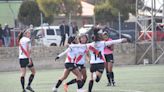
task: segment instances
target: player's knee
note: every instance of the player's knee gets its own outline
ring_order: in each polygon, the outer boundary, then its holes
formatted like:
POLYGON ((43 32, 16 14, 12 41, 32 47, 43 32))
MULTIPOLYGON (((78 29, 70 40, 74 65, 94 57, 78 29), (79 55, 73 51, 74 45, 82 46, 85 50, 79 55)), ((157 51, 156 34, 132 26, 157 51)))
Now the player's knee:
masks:
POLYGON ((21 75, 21 77, 25 77, 26 73, 24 72, 22 72, 21 75))
POLYGON ((35 75, 36 73, 35 69, 33 72, 32 70, 32 74, 35 75))

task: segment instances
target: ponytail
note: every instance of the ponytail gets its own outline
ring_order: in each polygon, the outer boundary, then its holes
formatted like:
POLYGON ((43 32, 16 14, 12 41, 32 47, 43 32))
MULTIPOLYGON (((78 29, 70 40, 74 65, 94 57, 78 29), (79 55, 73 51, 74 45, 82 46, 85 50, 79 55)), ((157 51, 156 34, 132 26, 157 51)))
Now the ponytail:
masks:
POLYGON ((24 32, 20 32, 18 35, 18 42, 20 42, 20 40, 23 36, 24 32))

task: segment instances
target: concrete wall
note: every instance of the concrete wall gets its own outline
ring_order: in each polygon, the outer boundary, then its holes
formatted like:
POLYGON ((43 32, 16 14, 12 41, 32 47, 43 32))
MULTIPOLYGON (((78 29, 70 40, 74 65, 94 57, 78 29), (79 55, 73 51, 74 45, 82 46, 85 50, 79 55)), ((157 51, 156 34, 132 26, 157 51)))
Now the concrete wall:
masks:
MULTIPOLYGON (((64 56, 55 62, 55 58, 57 55, 59 53, 65 50, 65 47, 33 47, 32 56, 34 64, 37 69, 49 69, 60 68, 64 67, 64 64, 65 56, 64 56)), ((135 49, 134 44, 130 44, 126 43, 127 44, 123 44, 115 45, 114 54, 115 65, 132 65, 136 64, 136 62, 141 56, 145 51, 149 45, 148 43, 146 46, 146 44, 138 46, 137 47, 137 57, 135 57, 135 49)), ((0 49, 0 71, 8 71, 19 70, 18 52, 18 48, 16 47, 12 48, 8 48, 2 47, 0 49)), ((145 58, 149 60, 151 63, 151 50, 150 50, 141 61, 139 64, 141 64, 143 63, 143 59, 145 58)), ((156 56, 158 56, 162 53, 158 47, 156 56)), ((164 64, 164 58, 162 57, 159 61, 160 64, 164 64)), ((164 48, 164 45, 161 45, 162 48, 164 48)), ((88 63, 87 65, 89 66, 88 63)))
MULTIPOLYGON (((65 50, 65 47, 33 47, 32 56, 33 61, 36 68, 39 69, 60 68, 64 67, 64 65, 65 55, 64 57, 59 59, 59 60, 55 62, 55 58, 57 54, 65 50)), ((1 68, 0 66, 0 71, 6 71, 19 70, 18 52, 18 48, 16 47, 12 48, 0 48, 0 62, 1 68)), ((135 64, 135 58, 134 49, 134 45, 132 44, 125 44, 121 45, 115 45, 115 49, 114 53, 115 63, 117 65, 130 65, 135 64)))

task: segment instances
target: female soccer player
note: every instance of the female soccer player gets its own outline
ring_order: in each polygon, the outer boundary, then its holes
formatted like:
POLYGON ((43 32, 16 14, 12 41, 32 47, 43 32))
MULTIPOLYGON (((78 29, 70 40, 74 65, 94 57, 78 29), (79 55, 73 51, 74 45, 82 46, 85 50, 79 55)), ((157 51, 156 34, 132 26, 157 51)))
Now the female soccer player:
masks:
MULTIPOLYGON (((61 78, 60 77, 57 83, 53 88, 53 92, 57 92, 58 87, 61 85, 62 81, 66 79, 70 73, 71 72, 77 77, 77 79, 76 77, 78 87, 77 92, 81 92, 82 88, 81 90, 82 87, 81 74, 79 70, 76 65, 75 61, 76 57, 76 54, 80 52, 78 52, 79 50, 79 48, 73 48, 69 47, 65 50, 66 51, 58 55, 56 59, 55 60, 59 59, 59 57, 63 56, 66 52, 67 54, 66 60, 65 62, 65 66, 64 73, 61 78)), ((76 44, 78 43, 76 38, 75 37, 71 37, 68 39, 68 43, 71 44, 76 44)))
MULTIPOLYGON (((86 81, 87 77, 86 71, 86 67, 84 65, 86 61, 86 58, 88 50, 85 48, 80 48, 78 49, 83 49, 83 52, 82 50, 80 54, 79 52, 77 56, 76 54, 76 58, 75 62, 77 66, 81 73, 82 77, 82 87, 83 87, 86 81)), ((80 45, 81 44, 86 44, 88 40, 88 38, 87 34, 80 34, 78 38, 79 38, 80 45)), ((73 79, 70 81, 64 84, 64 88, 65 92, 69 91, 68 90, 68 85, 70 85, 77 82, 76 78, 74 79, 73 79)))
POLYGON ((20 67, 21 75, 20 79, 23 91, 24 92, 26 92, 24 85, 25 85, 25 81, 26 67, 28 67, 32 73, 29 78, 29 81, 27 86, 26 89, 32 92, 33 92, 35 91, 31 88, 31 84, 34 78, 35 74, 35 70, 32 60, 30 56, 31 52, 31 45, 30 36, 31 38, 30 34, 30 30, 28 28, 26 31, 19 34, 19 41, 18 39, 19 43, 19 59, 20 67))
MULTIPOLYGON (((112 83, 114 87, 115 85, 114 76, 113 69, 112 71, 114 61, 113 56, 113 52, 114 46, 112 45, 108 46, 106 46, 104 50, 104 54, 106 61, 106 67, 105 65, 106 70, 106 74, 108 81, 108 82, 107 86, 111 86, 111 82, 112 83)), ((104 41, 110 41, 113 39, 109 38, 108 32, 106 30, 103 34, 103 37, 104 41)))

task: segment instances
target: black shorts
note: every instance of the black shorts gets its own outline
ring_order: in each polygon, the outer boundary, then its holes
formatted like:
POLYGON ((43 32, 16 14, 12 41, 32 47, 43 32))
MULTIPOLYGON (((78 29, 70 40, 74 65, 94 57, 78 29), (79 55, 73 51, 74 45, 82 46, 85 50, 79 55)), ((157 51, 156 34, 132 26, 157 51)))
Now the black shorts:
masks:
POLYGON ((77 64, 77 68, 81 71, 82 69, 86 68, 83 63, 81 66, 81 64, 77 64))
MULTIPOLYGON (((33 63, 30 65, 29 64, 29 59, 27 58, 23 59, 19 59, 20 67, 22 68, 26 68, 26 67, 30 68, 34 66, 33 63)), ((31 58, 31 60, 32 60, 32 59, 31 58)))
POLYGON ((113 64, 114 63, 113 54, 105 54, 104 57, 105 55, 106 62, 111 62, 111 60, 113 64))
POLYGON ((71 71, 77 68, 77 65, 73 63, 65 63, 65 68, 71 71))
POLYGON ((95 64, 91 64, 90 67, 90 72, 92 73, 97 71, 101 73, 103 73, 104 69, 104 63, 99 63, 95 64))

